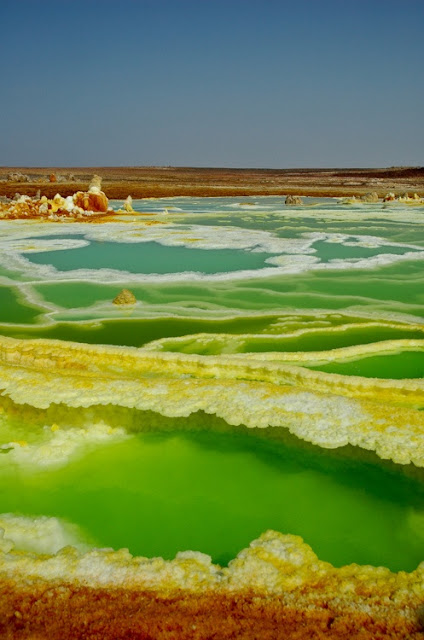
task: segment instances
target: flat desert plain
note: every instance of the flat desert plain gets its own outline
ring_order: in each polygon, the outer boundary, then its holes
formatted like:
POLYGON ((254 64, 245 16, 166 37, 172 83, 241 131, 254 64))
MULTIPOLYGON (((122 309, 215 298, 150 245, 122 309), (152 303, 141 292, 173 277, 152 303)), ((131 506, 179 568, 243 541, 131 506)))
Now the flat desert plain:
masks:
POLYGON ((383 169, 244 169, 222 168, 154 167, 57 167, 39 168, 17 167, 0 167, 0 195, 13 197, 16 192, 33 196, 40 190, 43 195, 51 198, 58 192, 65 197, 79 190, 85 190, 93 174, 101 175, 104 190, 109 199, 123 199, 130 195, 134 198, 184 196, 221 196, 280 195, 288 194, 321 197, 360 196, 368 192, 376 192, 381 199, 390 191, 400 195, 406 193, 424 196, 424 167, 395 167, 383 169), (25 181, 14 179, 20 175, 26 176, 25 181))

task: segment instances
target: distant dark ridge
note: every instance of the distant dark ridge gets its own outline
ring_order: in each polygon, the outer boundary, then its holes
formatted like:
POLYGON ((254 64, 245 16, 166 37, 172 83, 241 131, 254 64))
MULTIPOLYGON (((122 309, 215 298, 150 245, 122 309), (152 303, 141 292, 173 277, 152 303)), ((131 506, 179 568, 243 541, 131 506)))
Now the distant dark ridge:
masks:
POLYGON ((190 173, 201 172, 270 172, 278 174, 321 173, 334 173, 341 176, 362 173, 378 173, 381 177, 402 176, 424 176, 424 167, 402 166, 380 168, 358 167, 349 168, 343 167, 332 167, 320 168, 308 167, 298 168, 294 167, 290 168, 222 167, 200 167, 180 166, 128 165, 90 167, 80 166, 72 166, 61 167, 57 166, 43 167, 8 166, 4 165, 0 167, 0 174, 20 171, 30 175, 38 175, 43 172, 65 172, 76 171, 79 173, 86 173, 89 175, 96 172, 106 171, 107 172, 116 171, 120 173, 124 171, 135 171, 139 170, 148 172, 165 171, 190 172, 190 173))

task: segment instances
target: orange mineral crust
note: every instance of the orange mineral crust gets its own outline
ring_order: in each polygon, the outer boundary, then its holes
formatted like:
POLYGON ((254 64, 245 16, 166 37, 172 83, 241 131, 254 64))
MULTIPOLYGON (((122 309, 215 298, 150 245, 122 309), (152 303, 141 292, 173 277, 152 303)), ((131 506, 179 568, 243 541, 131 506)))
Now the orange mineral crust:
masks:
POLYGON ((232 594, 210 591, 205 593, 195 594, 181 590, 167 594, 151 591, 88 588, 72 584, 47 584, 37 580, 31 584, 19 585, 12 580, 0 582, 0 637, 6 640, 22 639, 41 640, 161 640, 210 639, 305 640, 335 638, 368 640, 391 639, 418 640, 424 638, 418 618, 406 617, 389 604, 380 610, 366 605, 357 598, 328 603, 317 593, 313 606, 300 593, 297 602, 286 596, 272 596, 246 591, 232 594))
POLYGON ((354 564, 338 568, 320 560, 300 537, 269 531, 262 535, 225 567, 212 564, 210 557, 193 551, 180 552, 172 562, 157 558, 132 557, 128 550, 94 549, 83 554, 73 547, 65 547, 56 554, 46 555, 14 550, 12 541, 3 536, 0 558, 0 638, 42 640, 69 639, 94 640, 145 639, 166 640, 246 638, 262 639, 357 638, 363 640, 385 638, 423 640, 424 562, 415 571, 394 573, 383 567, 362 566, 354 564))
POLYGON ((36 196, 32 198, 26 195, 15 194, 14 200, 0 201, 0 220, 33 219, 41 221, 54 222, 78 220, 79 221, 106 216, 115 213, 109 207, 108 199, 101 189, 101 179, 95 175, 87 192, 79 191, 65 198, 58 193, 50 200, 45 196, 41 196, 39 191, 36 196))

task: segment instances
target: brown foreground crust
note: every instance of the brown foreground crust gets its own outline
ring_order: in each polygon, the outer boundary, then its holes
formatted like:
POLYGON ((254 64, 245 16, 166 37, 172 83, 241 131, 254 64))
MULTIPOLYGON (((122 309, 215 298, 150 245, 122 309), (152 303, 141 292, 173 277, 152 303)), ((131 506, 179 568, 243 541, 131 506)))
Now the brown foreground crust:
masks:
POLYGON ((283 597, 245 592, 230 594, 211 591, 199 594, 182 591, 164 595, 155 592, 120 589, 97 589, 68 584, 49 585, 40 581, 25 586, 2 580, 0 584, 0 639, 9 640, 224 640, 236 638, 240 640, 321 640, 329 639, 362 640, 424 640, 424 634, 418 622, 404 617, 395 610, 387 616, 361 610, 353 605, 349 608, 325 603, 311 607, 298 608, 284 601, 283 597))

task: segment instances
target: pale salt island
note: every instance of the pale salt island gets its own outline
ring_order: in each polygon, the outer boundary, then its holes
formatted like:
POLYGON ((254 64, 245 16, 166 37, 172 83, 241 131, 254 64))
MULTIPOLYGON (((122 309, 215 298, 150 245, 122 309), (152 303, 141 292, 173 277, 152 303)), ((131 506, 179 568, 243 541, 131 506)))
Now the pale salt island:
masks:
POLYGON ((297 631, 296 638, 423 638, 424 610, 424 198, 413 193, 324 198, 283 196, 179 197, 109 200, 97 175, 85 190, 68 195, 2 198, 0 209, 0 636, 8 638, 231 638, 272 638, 276 627, 297 631), (74 630, 87 623, 86 636, 74 630))

